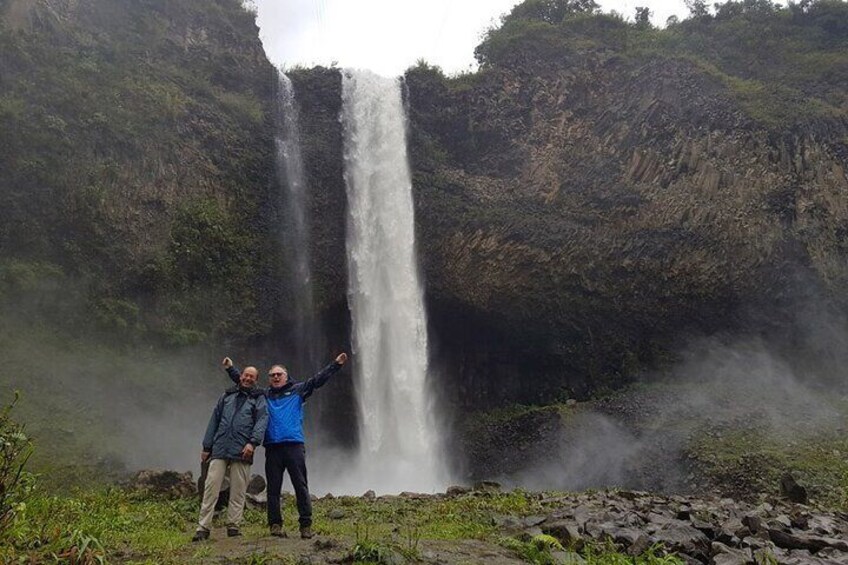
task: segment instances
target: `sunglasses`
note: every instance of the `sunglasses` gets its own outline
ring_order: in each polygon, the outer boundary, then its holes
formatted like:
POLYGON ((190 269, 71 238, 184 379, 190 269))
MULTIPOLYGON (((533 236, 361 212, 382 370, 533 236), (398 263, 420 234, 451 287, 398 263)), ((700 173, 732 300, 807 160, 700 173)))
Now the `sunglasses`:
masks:
POLYGON ((268 374, 270 375, 268 376, 281 376, 285 373, 281 372, 273 372, 268 374))

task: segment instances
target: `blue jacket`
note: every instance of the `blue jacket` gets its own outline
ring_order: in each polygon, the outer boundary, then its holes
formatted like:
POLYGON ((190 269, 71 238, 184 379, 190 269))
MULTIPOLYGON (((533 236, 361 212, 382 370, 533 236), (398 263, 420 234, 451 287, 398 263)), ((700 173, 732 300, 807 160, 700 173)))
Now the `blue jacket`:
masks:
POLYGON ((261 445, 269 419, 266 402, 262 389, 246 389, 236 386, 227 390, 219 400, 209 421, 203 441, 203 450, 211 453, 210 459, 222 459, 244 461, 241 455, 242 450, 248 442, 256 446, 261 445))
MULTIPOLYGON (((315 390, 326 384, 330 377, 340 369, 342 365, 332 362, 313 377, 303 382, 288 381, 283 387, 263 389, 266 398, 269 417, 269 421, 264 438, 264 446, 282 443, 304 443, 303 424, 303 404, 315 390)), ((235 367, 231 367, 226 370, 230 378, 234 381, 238 381, 240 373, 235 367)))

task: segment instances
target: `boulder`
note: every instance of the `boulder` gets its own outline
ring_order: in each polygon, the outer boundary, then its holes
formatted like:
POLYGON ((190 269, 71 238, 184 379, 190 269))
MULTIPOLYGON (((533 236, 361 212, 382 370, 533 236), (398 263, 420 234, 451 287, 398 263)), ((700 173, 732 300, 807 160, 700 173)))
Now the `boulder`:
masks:
POLYGON ((827 547, 831 547, 844 552, 848 552, 848 542, 840 539, 813 536, 799 533, 792 531, 787 532, 780 530, 770 529, 768 532, 772 542, 779 547, 792 550, 807 550, 814 553, 827 547))
POLYGON ((266 482, 265 478, 255 473, 251 478, 247 486, 247 493, 253 495, 257 495, 261 493, 266 490, 266 482))
POLYGON ((267 506, 267 490, 263 489, 262 491, 256 494, 252 494, 249 492, 247 492, 245 497, 248 504, 255 508, 261 509, 265 509, 267 506))
POLYGON ((575 552, 567 551, 553 551, 551 554, 551 559, 554 565, 583 565, 586 563, 585 559, 575 552))
POLYGON ((482 480, 476 482, 473 486, 473 490, 477 491, 490 492, 497 492, 501 491, 502 487, 500 483, 494 481, 486 480, 482 480))
POLYGON ((449 487, 446 491, 446 495, 450 497, 454 497, 469 493, 472 490, 468 487, 455 485, 449 487))
POLYGON ((563 546, 572 547, 579 550, 583 545, 583 538, 580 533, 578 525, 575 522, 566 520, 546 521, 542 527, 543 533, 550 535, 558 539, 563 546))
POLYGON ((694 556, 698 555, 709 556, 710 541, 704 533, 687 524, 681 523, 677 524, 667 524, 655 532, 652 537, 654 542, 659 542, 671 550, 694 556))
POLYGON ((528 516, 523 519, 525 526, 529 528, 532 527, 538 526, 546 521, 546 517, 542 516, 532 515, 533 516, 528 516))
POLYGON ((367 500, 374 500, 376 499, 376 495, 375 491, 371 490, 367 490, 361 497, 367 500))
POLYGON ((127 488, 138 491, 142 491, 146 493, 171 499, 194 497, 197 492, 194 479, 191 472, 180 473, 175 471, 169 470, 160 471, 156 470, 143 470, 136 473, 127 483, 127 488))
POLYGON ((753 557, 750 550, 743 550, 731 548, 719 542, 713 542, 711 545, 711 551, 713 555, 711 562, 714 565, 745 565, 752 561, 753 557))
POLYGON ((790 473, 785 473, 780 480, 780 491, 782 495, 790 501, 802 504, 808 504, 808 494, 806 488, 800 485, 790 473))
POLYGON ((524 524, 522 520, 514 516, 495 514, 491 516, 491 521, 492 525, 505 530, 516 531, 524 528, 524 524))

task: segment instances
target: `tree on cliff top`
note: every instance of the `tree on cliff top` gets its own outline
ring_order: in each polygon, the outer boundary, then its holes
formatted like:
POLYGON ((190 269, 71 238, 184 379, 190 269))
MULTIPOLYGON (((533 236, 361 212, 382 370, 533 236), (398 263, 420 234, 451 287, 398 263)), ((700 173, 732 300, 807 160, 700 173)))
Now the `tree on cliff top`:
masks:
POLYGON ((513 8, 509 15, 505 17, 504 21, 511 20, 535 20, 542 21, 552 24, 560 24, 567 16, 575 14, 593 14, 599 12, 599 5, 593 0, 527 0, 513 8))

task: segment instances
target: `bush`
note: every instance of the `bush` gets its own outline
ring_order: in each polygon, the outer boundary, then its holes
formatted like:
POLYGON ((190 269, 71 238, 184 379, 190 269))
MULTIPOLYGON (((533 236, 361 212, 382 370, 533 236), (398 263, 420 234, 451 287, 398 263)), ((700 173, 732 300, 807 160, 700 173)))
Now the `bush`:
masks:
POLYGON ((24 507, 25 501, 31 492, 34 478, 23 470, 33 450, 31 440, 25 435, 23 426, 11 419, 10 414, 19 397, 17 390, 14 398, 0 413, 0 542, 5 538, 16 515, 24 507))

